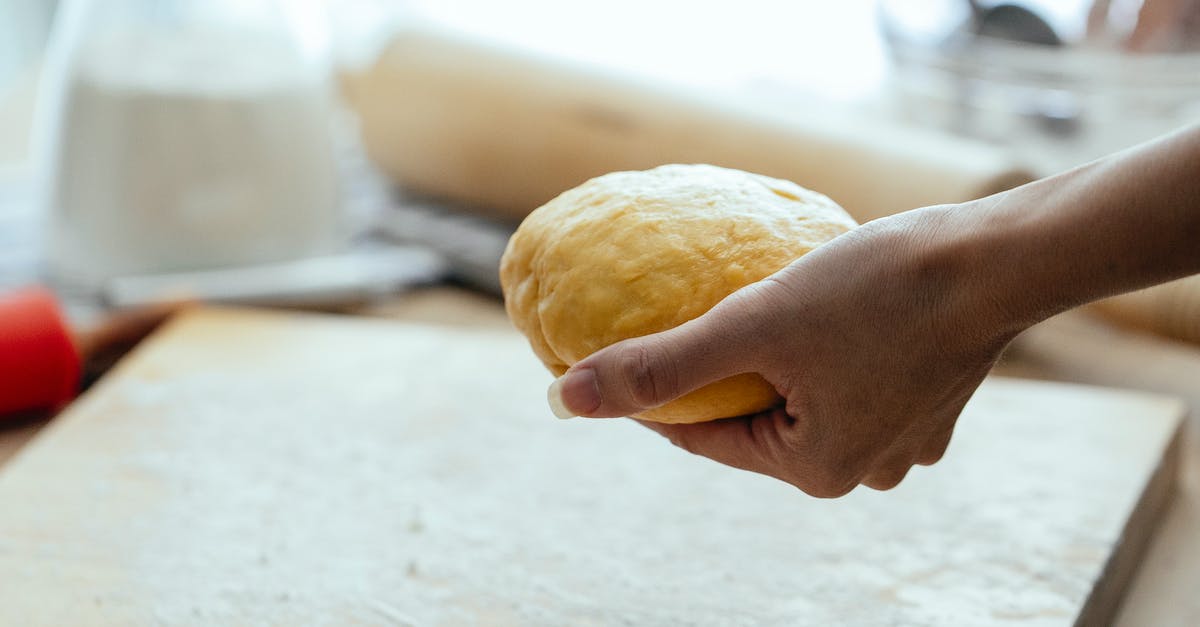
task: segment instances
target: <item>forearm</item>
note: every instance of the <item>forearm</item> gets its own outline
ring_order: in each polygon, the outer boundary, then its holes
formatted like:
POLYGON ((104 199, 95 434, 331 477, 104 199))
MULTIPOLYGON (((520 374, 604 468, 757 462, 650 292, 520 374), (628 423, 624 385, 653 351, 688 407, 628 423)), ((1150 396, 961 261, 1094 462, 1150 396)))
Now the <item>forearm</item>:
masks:
POLYGON ((976 281, 975 289, 989 294, 988 300, 1006 331, 1017 331, 1055 313, 1101 298, 1200 272, 1200 125, 1166 138, 962 207, 952 218, 964 229, 959 248, 976 281))

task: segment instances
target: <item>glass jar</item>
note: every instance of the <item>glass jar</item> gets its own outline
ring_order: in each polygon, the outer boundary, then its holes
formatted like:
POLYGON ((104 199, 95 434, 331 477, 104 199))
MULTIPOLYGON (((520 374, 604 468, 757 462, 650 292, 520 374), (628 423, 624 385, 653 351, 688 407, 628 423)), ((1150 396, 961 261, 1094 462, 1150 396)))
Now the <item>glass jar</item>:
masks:
POLYGON ((285 261, 337 250, 344 240, 332 134, 331 100, 322 63, 304 47, 303 23, 279 3, 260 0, 71 0, 62 7, 51 38, 37 130, 41 197, 48 228, 48 264, 51 277, 65 287, 96 291, 113 277, 285 261))

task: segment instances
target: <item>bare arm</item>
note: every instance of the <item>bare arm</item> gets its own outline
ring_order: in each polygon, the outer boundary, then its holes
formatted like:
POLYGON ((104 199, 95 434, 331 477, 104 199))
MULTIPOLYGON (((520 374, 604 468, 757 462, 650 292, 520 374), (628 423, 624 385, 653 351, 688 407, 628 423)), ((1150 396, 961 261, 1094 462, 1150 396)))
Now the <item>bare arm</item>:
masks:
POLYGON ((967 206, 960 224, 965 256, 973 272, 987 278, 998 295, 1003 295, 1008 323, 1020 329, 1058 312, 1106 296, 1126 292, 1200 272, 1200 125, 1162 139, 967 206))

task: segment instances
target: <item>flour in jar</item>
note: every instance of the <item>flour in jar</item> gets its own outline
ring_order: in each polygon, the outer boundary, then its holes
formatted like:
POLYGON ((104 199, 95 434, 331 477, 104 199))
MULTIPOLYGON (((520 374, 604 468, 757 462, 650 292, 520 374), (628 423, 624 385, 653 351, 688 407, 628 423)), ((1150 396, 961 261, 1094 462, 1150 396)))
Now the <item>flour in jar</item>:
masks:
POLYGON ((51 175, 47 186, 52 272, 67 283, 96 286, 109 278, 128 274, 195 269, 284 260, 327 252, 337 247, 342 238, 327 96, 318 78, 308 71, 285 41, 224 32, 188 31, 161 32, 143 29, 100 35, 78 48, 70 74, 62 83, 56 127, 49 138, 51 175))

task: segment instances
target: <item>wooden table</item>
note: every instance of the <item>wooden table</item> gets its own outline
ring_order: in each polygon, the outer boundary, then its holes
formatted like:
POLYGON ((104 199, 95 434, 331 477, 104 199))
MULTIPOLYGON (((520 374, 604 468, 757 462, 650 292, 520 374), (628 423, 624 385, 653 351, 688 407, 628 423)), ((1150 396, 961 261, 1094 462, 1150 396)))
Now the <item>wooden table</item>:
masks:
POLYGON ((1178 493, 1126 598, 1118 626, 1200 626, 1200 506, 1200 347, 1130 332, 1112 326, 1077 310, 1060 316, 1030 330, 1015 343, 997 371, 1009 375, 1144 390, 1168 394, 1184 399, 1190 409, 1190 418, 1184 434, 1183 457, 1178 493))
MULTIPOLYGON (((997 369, 1001 374, 1142 389, 1184 397, 1193 407, 1200 407, 1200 349, 1120 331, 1097 321, 1082 312, 1073 312, 1037 327, 1018 340, 997 369)), ((1200 599, 1193 592, 1200 584, 1200 451, 1194 426, 1185 439, 1184 475, 1180 480, 1180 491, 1130 589, 1118 625, 1200 625, 1200 599)), ((412 294, 364 311, 368 315, 475 328, 503 328, 510 325, 497 301, 459 290, 433 289, 412 294)), ((36 433, 42 422, 31 421, 0 431, 0 465, 36 433)))

